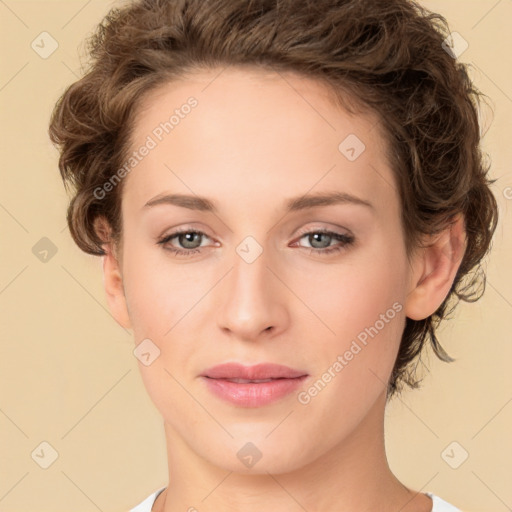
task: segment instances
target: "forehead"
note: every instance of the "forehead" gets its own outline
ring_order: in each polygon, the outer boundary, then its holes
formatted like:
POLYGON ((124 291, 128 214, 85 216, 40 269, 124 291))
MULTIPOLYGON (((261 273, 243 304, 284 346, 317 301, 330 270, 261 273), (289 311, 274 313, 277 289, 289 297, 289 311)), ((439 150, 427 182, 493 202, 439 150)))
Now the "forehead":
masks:
POLYGON ((147 95, 139 106, 131 139, 131 149, 137 151, 145 145, 151 147, 127 175, 123 200, 141 208, 149 198, 165 191, 178 190, 183 193, 240 199, 242 205, 261 204, 279 196, 291 196, 334 187, 355 194, 371 196, 384 204, 397 195, 386 157, 386 147, 377 117, 371 113, 353 114, 333 104, 331 92, 320 82, 290 73, 228 68, 195 73, 185 78, 162 85, 147 95))

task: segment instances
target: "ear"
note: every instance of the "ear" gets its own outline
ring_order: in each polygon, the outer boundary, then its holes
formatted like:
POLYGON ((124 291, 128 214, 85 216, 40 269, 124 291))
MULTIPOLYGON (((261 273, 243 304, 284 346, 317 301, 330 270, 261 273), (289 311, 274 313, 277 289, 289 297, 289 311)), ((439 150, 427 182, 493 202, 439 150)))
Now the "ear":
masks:
POLYGON ((434 313, 443 302, 450 290, 465 252, 467 242, 463 214, 457 214, 451 224, 440 233, 431 237, 427 247, 417 249, 414 258, 411 285, 405 303, 405 315, 413 320, 422 320, 434 313))
MULTIPOLYGON (((102 258, 103 276, 103 283, 106 294, 107 301, 111 314, 119 325, 126 329, 130 329, 131 325, 124 289, 120 261, 115 253, 112 242, 104 242, 103 247, 106 253, 102 258)), ((106 220, 97 218, 94 224, 99 234, 100 232, 103 240, 110 240, 110 228, 106 220)))

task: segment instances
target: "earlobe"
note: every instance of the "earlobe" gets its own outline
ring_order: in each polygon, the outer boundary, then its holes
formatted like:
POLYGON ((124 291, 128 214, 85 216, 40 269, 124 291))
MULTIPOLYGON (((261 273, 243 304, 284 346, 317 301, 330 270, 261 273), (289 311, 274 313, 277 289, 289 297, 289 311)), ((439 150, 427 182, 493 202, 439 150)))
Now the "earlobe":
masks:
POLYGON ((458 214, 450 225, 439 234, 433 236, 427 247, 418 249, 413 266, 413 274, 411 287, 405 302, 405 315, 412 320, 422 320, 435 312, 449 293, 465 252, 466 244, 466 235, 463 214, 458 214))

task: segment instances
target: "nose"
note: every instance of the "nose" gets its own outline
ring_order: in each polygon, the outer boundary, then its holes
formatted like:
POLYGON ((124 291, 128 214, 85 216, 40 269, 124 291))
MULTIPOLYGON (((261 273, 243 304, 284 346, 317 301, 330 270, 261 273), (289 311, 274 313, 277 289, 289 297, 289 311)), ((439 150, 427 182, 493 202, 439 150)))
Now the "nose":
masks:
POLYGON ((287 328, 289 320, 289 312, 286 306, 286 288, 282 281, 275 276, 280 274, 276 265, 272 265, 265 249, 256 259, 250 263, 246 261, 236 253, 233 262, 233 267, 226 277, 221 287, 218 291, 219 309, 217 320, 219 328, 234 338, 247 341, 255 341, 262 338, 274 337, 287 328))

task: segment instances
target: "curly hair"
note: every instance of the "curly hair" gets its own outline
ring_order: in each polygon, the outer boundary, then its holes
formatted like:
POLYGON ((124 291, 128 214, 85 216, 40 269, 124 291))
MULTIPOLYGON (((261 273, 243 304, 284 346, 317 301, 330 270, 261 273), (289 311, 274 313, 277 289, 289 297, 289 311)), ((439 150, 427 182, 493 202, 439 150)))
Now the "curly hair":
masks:
POLYGON ((59 168, 66 189, 74 191, 67 210, 67 223, 75 243, 88 254, 104 255, 103 243, 110 242, 118 248, 122 238, 121 205, 123 181, 102 199, 93 192, 109 180, 128 156, 138 107, 148 93, 191 72, 229 66, 248 66, 260 70, 289 71, 322 82, 341 106, 377 113, 387 144, 387 155, 398 186, 401 204, 401 219, 408 256, 414 247, 419 247, 424 235, 436 234, 449 225, 459 212, 464 218, 467 241, 464 255, 448 295, 433 315, 421 320, 406 319, 397 358, 387 387, 388 399, 404 386, 419 387, 415 364, 427 342, 442 361, 453 361, 440 344, 435 332, 440 322, 449 316, 460 299, 470 303, 480 298, 485 288, 485 276, 480 263, 488 251, 497 224, 498 206, 489 186, 495 181, 488 179, 489 167, 481 150, 478 111, 483 95, 469 79, 468 66, 457 61, 445 45, 450 33, 445 18, 409 0, 138 0, 111 9, 87 40, 90 62, 83 77, 68 87, 54 106, 49 127, 50 140, 60 149, 59 168), (96 220, 105 219, 110 230, 99 230, 96 220))

